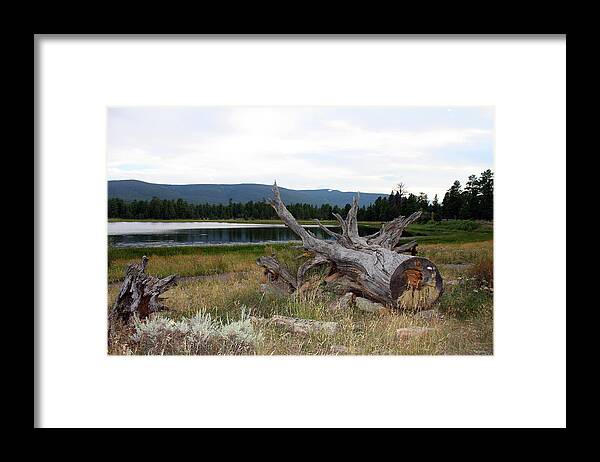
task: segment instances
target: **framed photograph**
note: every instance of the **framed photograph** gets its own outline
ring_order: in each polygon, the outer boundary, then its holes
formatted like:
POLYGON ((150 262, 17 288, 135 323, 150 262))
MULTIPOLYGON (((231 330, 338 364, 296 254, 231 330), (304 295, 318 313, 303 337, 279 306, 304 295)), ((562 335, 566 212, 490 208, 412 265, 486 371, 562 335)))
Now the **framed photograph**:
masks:
POLYGON ((390 355, 491 355, 493 348, 493 107, 281 107, 186 107, 118 107, 108 108, 108 353, 132 355, 390 355))
POLYGON ((547 282, 565 279, 566 196, 549 192, 566 190, 566 36, 438 36, 326 37, 268 36, 35 36, 36 265, 39 270, 35 311, 35 427, 566 427, 566 288, 547 282), (534 232, 548 215, 554 222, 552 236, 534 232))

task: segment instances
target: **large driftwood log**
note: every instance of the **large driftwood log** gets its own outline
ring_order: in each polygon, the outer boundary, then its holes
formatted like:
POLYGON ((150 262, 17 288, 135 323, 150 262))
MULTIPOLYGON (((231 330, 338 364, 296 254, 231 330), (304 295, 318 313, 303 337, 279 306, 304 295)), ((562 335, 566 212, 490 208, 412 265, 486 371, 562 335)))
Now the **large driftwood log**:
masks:
MULTIPOLYGON (((316 256, 305 265, 309 268, 327 262, 331 267, 330 280, 342 281, 347 290, 358 295, 383 304, 391 308, 416 310, 427 309, 437 301, 443 290, 443 284, 441 276, 435 265, 426 258, 401 253, 407 251, 414 252, 416 241, 400 246, 400 238, 404 228, 418 218, 422 212, 416 212, 408 217, 400 217, 384 224, 378 232, 368 236, 359 236, 357 218, 359 195, 355 196, 351 207, 345 219, 334 213, 342 232, 336 233, 316 220, 317 225, 334 240, 320 240, 311 232, 300 225, 282 202, 276 182, 273 187, 273 198, 270 203, 284 223, 302 239, 302 247, 316 256)), ((278 270, 282 266, 274 259, 269 260, 269 267, 263 257, 256 262, 275 274, 284 274, 278 270)), ((284 277, 292 287, 298 288, 305 270, 297 272, 295 280, 288 270, 284 277)))
POLYGON ((140 265, 132 264, 127 267, 126 276, 109 316, 110 321, 117 319, 128 322, 135 313, 141 319, 145 318, 152 313, 167 310, 169 309, 163 304, 160 295, 177 284, 178 275, 173 275, 160 279, 144 273, 148 262, 148 257, 143 256, 140 265))

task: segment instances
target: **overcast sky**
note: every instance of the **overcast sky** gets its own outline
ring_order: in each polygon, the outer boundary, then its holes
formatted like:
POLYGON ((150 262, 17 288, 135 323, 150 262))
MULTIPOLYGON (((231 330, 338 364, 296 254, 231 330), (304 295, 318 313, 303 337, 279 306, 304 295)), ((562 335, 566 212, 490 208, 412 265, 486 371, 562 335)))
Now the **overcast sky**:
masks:
POLYGON ((426 192, 431 200, 436 192, 441 198, 453 181, 458 179, 463 184, 470 174, 478 174, 489 168, 493 169, 493 107, 413 107, 205 107, 137 107, 133 108, 108 108, 108 180, 135 179, 149 182, 169 184, 218 183, 232 184, 241 183, 272 184, 275 179, 280 186, 295 189, 335 189, 346 191, 389 193, 401 181, 411 193, 426 192))

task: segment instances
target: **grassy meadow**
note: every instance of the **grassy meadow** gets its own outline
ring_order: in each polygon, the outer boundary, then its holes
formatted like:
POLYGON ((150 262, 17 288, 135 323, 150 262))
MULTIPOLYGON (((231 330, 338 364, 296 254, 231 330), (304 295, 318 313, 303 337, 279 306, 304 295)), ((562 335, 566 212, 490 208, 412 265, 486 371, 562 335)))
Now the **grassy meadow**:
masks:
MULTIPOLYGON (((109 332, 109 354, 220 354, 309 355, 350 354, 359 355, 489 355, 493 353, 493 254, 492 225, 484 222, 456 221, 410 225, 405 235, 419 242, 418 255, 431 259, 438 267, 444 279, 444 292, 431 316, 385 310, 375 313, 362 311, 355 307, 336 309, 337 296, 325 290, 322 283, 324 271, 317 269, 310 273, 311 286, 303 292, 285 294, 260 288, 264 281, 261 269, 254 261, 260 256, 275 254, 293 269, 302 263, 301 252, 291 243, 279 244, 231 245, 196 247, 129 248, 109 248, 108 271, 108 309, 112 306, 118 293, 128 263, 138 263, 142 255, 149 256, 148 273, 160 277, 176 273, 183 277, 176 286, 164 294, 170 310, 155 316, 156 320, 136 322, 128 326, 119 326, 109 332), (337 323, 335 332, 293 332, 281 326, 264 321, 275 315, 337 323), (424 333, 408 337, 398 334, 406 327, 425 327, 424 333)), ((374 232, 380 224, 373 224, 374 232)))

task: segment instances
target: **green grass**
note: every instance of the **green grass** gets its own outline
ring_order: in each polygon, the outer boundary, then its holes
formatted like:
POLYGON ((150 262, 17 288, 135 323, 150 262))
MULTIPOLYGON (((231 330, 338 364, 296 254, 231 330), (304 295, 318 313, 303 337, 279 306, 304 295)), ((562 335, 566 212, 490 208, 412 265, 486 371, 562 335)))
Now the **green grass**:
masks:
POLYGON ((418 223, 409 225, 403 235, 403 239, 414 239, 420 244, 451 243, 457 243, 480 242, 493 239, 493 225, 489 222, 465 220, 450 220, 440 222, 418 223))
POLYGON ((184 246, 162 247, 122 247, 124 248, 109 247, 108 250, 109 261, 118 259, 129 258, 140 258, 144 255, 149 256, 167 256, 190 255, 208 255, 249 254, 258 256, 262 255, 267 246, 285 247, 290 246, 289 242, 279 244, 252 244, 201 246, 184 246))
POLYGON ((126 267, 131 263, 138 263, 143 255, 148 256, 149 260, 148 272, 158 277, 164 277, 174 273, 180 276, 201 276, 243 271, 256 266, 255 262, 258 257, 272 252, 274 247, 283 247, 291 245, 287 243, 275 246, 263 245, 232 245, 196 247, 165 247, 143 248, 109 248, 108 255, 108 282, 115 282, 123 279, 126 267))

